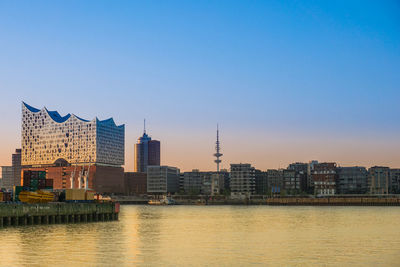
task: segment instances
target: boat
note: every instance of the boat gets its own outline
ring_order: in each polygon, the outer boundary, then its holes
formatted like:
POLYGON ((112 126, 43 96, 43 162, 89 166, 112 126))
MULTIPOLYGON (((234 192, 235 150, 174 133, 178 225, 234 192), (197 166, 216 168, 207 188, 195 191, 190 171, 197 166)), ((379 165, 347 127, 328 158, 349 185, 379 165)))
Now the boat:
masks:
POLYGON ((163 196, 163 198, 161 199, 152 199, 148 201, 148 204, 151 205, 174 205, 176 204, 175 199, 174 201, 171 197, 163 196))

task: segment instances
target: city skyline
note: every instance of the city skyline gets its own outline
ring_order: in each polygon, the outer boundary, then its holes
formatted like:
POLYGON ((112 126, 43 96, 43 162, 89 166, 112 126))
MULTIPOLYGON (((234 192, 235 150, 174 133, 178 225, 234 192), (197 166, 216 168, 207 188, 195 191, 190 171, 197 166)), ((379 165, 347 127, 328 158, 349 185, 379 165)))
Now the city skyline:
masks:
POLYGON ((293 162, 307 162, 314 159, 324 162, 336 162, 342 166, 379 166, 400 167, 399 115, 400 83, 400 39, 399 6, 397 2, 351 1, 338 1, 334 3, 282 3, 276 0, 265 3, 221 3, 177 2, 150 4, 122 2, 113 6, 106 2, 91 4, 76 2, 49 2, 27 3, 4 2, 0 4, 0 25, 0 35, 5 36, 0 43, 0 55, 5 63, 0 66, 0 107, 2 128, 0 135, 0 166, 11 165, 10 155, 21 146, 20 105, 22 100, 36 107, 46 106, 49 110, 59 110, 62 116, 72 111, 85 118, 115 118, 117 124, 126 124, 125 171, 134 170, 134 145, 142 130, 142 118, 147 118, 149 131, 161 141, 161 165, 176 166, 185 172, 194 169, 215 170, 215 124, 219 123, 224 156, 221 168, 229 168, 230 163, 249 162, 258 169, 283 168, 293 162))

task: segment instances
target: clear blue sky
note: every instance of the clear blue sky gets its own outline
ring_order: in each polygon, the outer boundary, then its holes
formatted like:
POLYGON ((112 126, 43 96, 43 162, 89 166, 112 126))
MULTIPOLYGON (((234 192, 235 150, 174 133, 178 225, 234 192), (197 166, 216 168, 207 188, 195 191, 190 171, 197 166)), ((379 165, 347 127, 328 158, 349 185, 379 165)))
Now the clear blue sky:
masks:
POLYGON ((62 115, 71 112, 88 119, 114 117, 116 123, 126 123, 126 170, 133 169, 133 145, 142 131, 142 119, 147 118, 149 134, 162 142, 162 163, 180 167, 184 170, 193 168, 214 169, 212 156, 214 145, 216 123, 220 122, 224 167, 233 162, 249 162, 262 169, 283 167, 292 161, 333 160, 343 164, 400 166, 400 1, 89 1, 2 1, 0 3, 0 110, 1 114, 0 165, 10 164, 10 152, 20 144, 20 109, 22 100, 38 108, 57 109, 62 115))

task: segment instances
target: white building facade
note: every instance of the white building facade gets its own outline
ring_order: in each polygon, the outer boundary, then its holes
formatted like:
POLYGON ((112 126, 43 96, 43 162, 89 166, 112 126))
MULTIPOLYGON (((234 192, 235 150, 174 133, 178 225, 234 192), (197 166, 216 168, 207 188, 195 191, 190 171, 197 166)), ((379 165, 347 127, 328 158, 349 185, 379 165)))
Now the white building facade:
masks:
POLYGON ((34 166, 52 165, 58 160, 64 160, 71 164, 94 164, 116 166, 124 165, 125 125, 117 126, 112 118, 101 121, 96 118, 90 121, 82 119, 73 114, 69 114, 62 116, 56 111, 49 111, 45 108, 40 110, 30 106, 23 102, 22 105, 22 130, 21 135, 22 145, 21 166, 34 166))

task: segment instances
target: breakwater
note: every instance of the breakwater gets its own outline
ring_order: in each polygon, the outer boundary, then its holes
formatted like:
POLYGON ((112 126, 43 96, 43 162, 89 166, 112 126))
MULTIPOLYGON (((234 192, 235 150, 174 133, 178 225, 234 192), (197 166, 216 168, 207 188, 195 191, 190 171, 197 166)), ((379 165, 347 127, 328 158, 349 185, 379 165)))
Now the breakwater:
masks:
POLYGON ((92 222, 103 221, 118 220, 119 208, 119 203, 110 202, 104 203, 40 203, 34 204, 12 203, 0 203, 0 227, 24 225, 45 224, 92 222))

